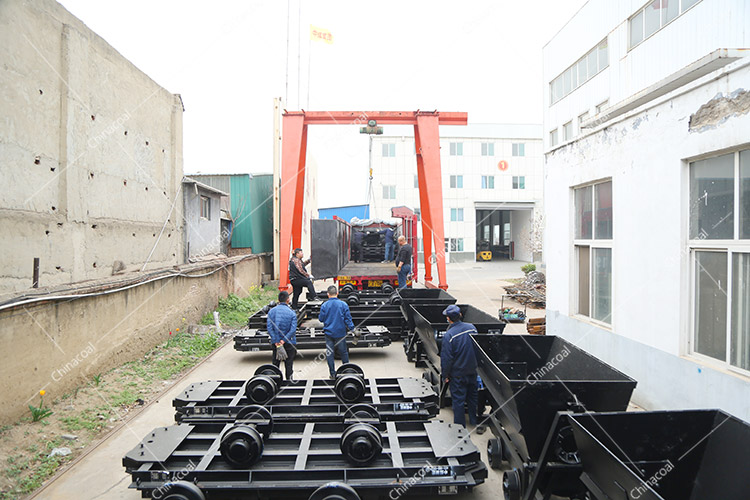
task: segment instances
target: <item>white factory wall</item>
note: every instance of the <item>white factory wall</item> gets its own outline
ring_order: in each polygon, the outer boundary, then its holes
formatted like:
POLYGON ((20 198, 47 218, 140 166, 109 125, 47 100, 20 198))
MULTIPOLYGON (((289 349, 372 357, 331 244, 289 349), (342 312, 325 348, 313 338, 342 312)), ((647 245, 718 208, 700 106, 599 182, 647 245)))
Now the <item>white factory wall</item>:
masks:
MULTIPOLYGON (((543 159, 542 142, 537 138, 456 137, 444 137, 440 139, 445 238, 463 238, 463 252, 448 252, 448 261, 476 260, 476 202, 506 203, 527 203, 530 207, 536 205, 541 209, 543 196, 543 159), (525 176, 525 189, 512 189, 513 176, 525 176), (450 155, 450 143, 463 143, 463 155, 450 155), (525 156, 512 156, 513 143, 524 143, 525 156), (463 188, 450 188, 452 175, 463 175, 463 188), (494 176, 494 189, 482 189, 482 176, 494 176), (493 143, 494 155, 482 156, 482 143, 493 143), (463 209, 463 221, 451 221, 451 209, 463 209), (503 159, 509 164, 507 170, 501 171, 497 165, 503 159)), ((374 181, 370 213, 372 218, 390 218, 390 207, 405 205, 413 209, 420 208, 419 191, 415 183, 417 171, 413 137, 403 136, 394 137, 378 136, 373 138, 372 154, 371 158, 374 181), (395 199, 384 199, 383 186, 395 186, 395 199), (395 156, 383 156, 383 144, 395 144, 395 156)), ((520 228, 515 228, 514 233, 521 239, 520 228)), ((531 258, 531 253, 522 253, 523 257, 531 258)), ((422 235, 420 222, 418 231, 420 240, 422 235)), ((517 252, 515 260, 521 260, 517 252)), ((472 131, 469 125, 467 135, 472 131)), ((522 224, 523 216, 518 219, 522 224)))
POLYGON ((0 89, 0 185, 0 231, 4 236, 0 282, 0 293, 10 294, 31 288, 33 257, 40 257, 40 286, 58 285, 111 276, 115 261, 121 261, 127 270, 139 270, 151 254, 148 270, 183 263, 182 198, 178 191, 182 177, 182 103, 180 97, 164 90, 54 0, 28 2, 9 0, 0 3, 0 89))
POLYGON ((648 38, 629 50, 629 28, 628 19, 645 6, 643 0, 626 0, 614 2, 610 0, 590 0, 581 9, 544 48, 544 101, 545 105, 544 138, 545 150, 550 148, 550 130, 558 129, 560 143, 562 143, 562 125, 572 120, 575 131, 578 116, 588 111, 592 118, 596 113, 596 106, 606 101, 611 106, 660 81, 718 48, 748 48, 748 25, 750 18, 750 3, 745 0, 702 0, 648 38), (550 107, 549 83, 606 37, 609 49, 609 67, 550 107))
MULTIPOLYGON (((750 421, 750 374, 726 370, 726 365, 690 355, 692 305, 691 256, 688 247, 688 162, 696 158, 750 147, 750 99, 732 93, 748 87, 750 68, 747 61, 739 60, 609 123, 569 144, 547 154, 545 179, 547 294, 547 333, 562 336, 638 380, 634 401, 649 409, 672 408, 718 407, 750 421), (613 180, 613 313, 610 327, 575 314, 576 273, 573 187, 603 179, 613 180), (715 124, 690 129, 691 116, 717 96, 736 107, 716 108, 715 124)), ((707 25, 724 25, 730 34, 734 29, 701 9, 695 14, 704 16, 707 25)), ((703 0, 697 7, 735 6, 739 3, 703 0)), ((579 22, 574 19, 550 45, 557 45, 579 22)), ((583 9, 588 16, 588 7, 610 2, 591 2, 583 9)), ((556 123, 556 115, 550 111, 550 123, 556 123)), ((700 30, 694 30, 695 36, 702 37, 700 30)))

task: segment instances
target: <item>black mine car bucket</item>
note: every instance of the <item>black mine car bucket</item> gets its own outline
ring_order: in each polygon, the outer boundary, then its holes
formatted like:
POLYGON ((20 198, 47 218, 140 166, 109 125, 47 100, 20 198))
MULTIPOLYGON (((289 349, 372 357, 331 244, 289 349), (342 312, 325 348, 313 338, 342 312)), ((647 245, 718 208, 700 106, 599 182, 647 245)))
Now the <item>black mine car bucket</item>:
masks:
MULTIPOLYGON (((413 320, 415 331, 406 340, 405 348, 408 359, 415 361, 417 366, 425 366, 428 370, 426 376, 432 383, 438 393, 442 395, 446 394, 442 386, 444 382, 440 372, 440 350, 443 336, 449 325, 442 312, 448 305, 424 304, 407 304, 405 307, 407 311, 407 321, 413 320)), ((473 324, 479 333, 501 334, 505 327, 505 323, 473 306, 459 303, 463 321, 473 324)), ((441 397, 441 407, 450 403, 450 397, 441 397)), ((484 393, 480 390, 480 406, 484 393)))
POLYGON ((456 299, 448 293, 442 289, 412 288, 397 289, 391 296, 391 303, 412 304, 412 303, 421 304, 445 305, 445 306, 456 303, 456 299))
POLYGON ((572 415, 568 417, 571 425, 583 468, 582 480, 596 499, 682 500, 737 499, 750 497, 750 425, 720 410, 682 410, 678 411, 628 412, 572 415))
POLYGON ((563 339, 555 336, 517 335, 472 335, 477 348, 478 371, 495 404, 490 420, 493 432, 499 439, 489 444, 488 453, 494 446, 498 455, 493 462, 508 461, 512 469, 506 475, 512 483, 518 483, 518 489, 527 491, 522 498, 533 498, 538 488, 549 494, 571 497, 584 488, 578 479, 580 468, 570 429, 564 418, 558 418, 558 412, 611 411, 625 410, 636 385, 636 381, 563 339))

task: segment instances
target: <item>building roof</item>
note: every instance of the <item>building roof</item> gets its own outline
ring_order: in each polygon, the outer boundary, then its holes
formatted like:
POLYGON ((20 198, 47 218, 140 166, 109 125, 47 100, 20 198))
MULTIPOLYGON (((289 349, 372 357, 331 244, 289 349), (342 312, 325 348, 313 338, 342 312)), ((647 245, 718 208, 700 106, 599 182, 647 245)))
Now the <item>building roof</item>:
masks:
POLYGON ((182 184, 194 184, 199 188, 219 195, 220 196, 229 196, 229 194, 225 192, 215 188, 202 183, 194 179, 187 177, 183 177, 182 184))

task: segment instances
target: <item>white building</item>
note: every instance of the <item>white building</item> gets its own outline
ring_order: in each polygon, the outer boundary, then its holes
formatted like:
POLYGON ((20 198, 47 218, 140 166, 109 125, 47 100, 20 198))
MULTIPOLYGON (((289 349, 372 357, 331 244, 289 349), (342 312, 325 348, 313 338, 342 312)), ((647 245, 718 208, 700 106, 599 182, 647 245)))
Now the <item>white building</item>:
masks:
MULTIPOLYGON (((543 164, 541 132, 540 125, 506 125, 484 124, 464 127, 441 127, 441 162, 443 189, 445 232, 445 246, 449 262, 475 260, 478 246, 492 251, 494 258, 513 258, 520 261, 531 261, 533 257, 529 242, 534 217, 541 217, 543 193, 543 164)), ((419 196, 414 136, 373 136, 370 157, 373 174, 373 191, 370 203, 370 216, 376 218, 390 218, 390 207, 405 205, 419 211, 419 196)), ((420 250, 422 246, 421 223, 419 228, 420 250)))
POLYGON ((563 336, 638 380, 634 401, 648 408, 719 407, 749 421, 750 415, 750 183, 750 51, 741 48, 750 46, 750 4, 745 0, 680 0, 630 1, 590 0, 544 48, 545 102, 545 259, 547 267, 547 332, 563 336))

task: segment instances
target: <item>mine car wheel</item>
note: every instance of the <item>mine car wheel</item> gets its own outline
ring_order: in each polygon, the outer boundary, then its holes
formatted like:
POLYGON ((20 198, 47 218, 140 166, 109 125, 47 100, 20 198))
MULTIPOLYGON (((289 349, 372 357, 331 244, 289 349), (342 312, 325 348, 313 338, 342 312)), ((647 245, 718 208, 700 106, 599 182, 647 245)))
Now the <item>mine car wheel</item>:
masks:
POLYGON ((241 420, 246 424, 251 424, 266 437, 271 433, 273 426, 273 419, 271 413, 266 407, 257 405, 247 405, 240 409, 236 417, 237 422, 241 420))
POLYGON ((384 293, 389 294, 394 292, 394 288, 392 284, 386 282, 382 284, 381 288, 384 293))
POLYGON ((488 440, 487 447, 487 455, 489 464, 491 468, 496 469, 501 469, 503 460, 504 460, 503 443, 500 438, 492 438, 488 440))
POLYGON ((364 377, 364 372, 362 368, 358 365, 353 363, 347 363, 341 365, 335 372, 336 376, 347 374, 352 374, 359 375, 364 377))
POLYGON ((355 291, 355 287, 350 283, 348 283, 341 287, 340 292, 341 295, 348 295, 355 291))
POLYGON ((235 424, 234 426, 226 430, 222 435, 220 439, 220 452, 225 461, 236 468, 245 468, 249 467, 255 463, 261 458, 263 451, 263 439, 258 430, 251 426, 240 424, 235 424))
POLYGON ((203 493, 195 484, 185 481, 175 481, 177 482, 167 483, 157 490, 163 494, 159 497, 165 500, 205 500, 205 497, 203 493))
POLYGON ((353 488, 343 483, 331 482, 319 487, 309 498, 309 500, 360 500, 359 496, 353 488))
POLYGON ((349 427, 342 435, 340 443, 340 448, 343 455, 353 464, 359 466, 367 465, 377 458, 382 452, 382 439, 378 430, 372 425, 365 423, 358 423, 349 427))
POLYGON ((393 305, 398 305, 402 304, 402 298, 398 291, 393 291, 391 295, 390 294, 389 302, 393 305))
POLYGON ((505 500, 521 500, 521 480, 518 471, 514 469, 510 471, 506 471, 503 476, 503 491, 505 500))
POLYGON ((380 421, 380 417, 379 413, 376 408, 368 404, 357 404, 350 407, 346 410, 345 417, 346 419, 367 420, 371 420, 380 421))
POLYGON ((250 403, 261 405, 265 404, 274 398, 278 390, 278 384, 276 378, 266 375, 254 375, 245 385, 244 391, 246 397, 250 403))
POLYGON ((350 305, 359 305, 360 303, 360 299, 358 295, 356 294, 351 294, 346 298, 346 302, 350 305))
POLYGON ((366 391, 364 380, 361 376, 353 374, 344 374, 337 377, 334 386, 334 390, 336 394, 344 403, 351 404, 360 402, 364 398, 366 391))
POLYGON ((283 375, 279 367, 271 364, 265 364, 260 366, 255 370, 254 375, 264 375, 281 380, 283 380, 283 375))

